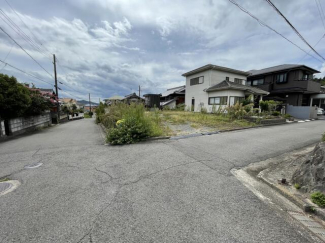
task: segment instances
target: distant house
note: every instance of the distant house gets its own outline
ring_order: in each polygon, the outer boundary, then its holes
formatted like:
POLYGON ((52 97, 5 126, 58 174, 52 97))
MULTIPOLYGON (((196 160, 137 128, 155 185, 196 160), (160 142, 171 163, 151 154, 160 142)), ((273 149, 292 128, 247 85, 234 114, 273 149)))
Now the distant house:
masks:
POLYGON ((222 108, 233 105, 252 95, 253 95, 255 100, 261 100, 263 96, 267 95, 270 93, 256 87, 246 86, 246 79, 250 74, 250 73, 243 71, 220 66, 209 64, 185 73, 182 76, 186 77, 186 83, 185 104, 187 109, 198 112, 203 108, 207 109, 208 112, 211 112, 214 106, 217 110, 220 106, 222 108))
POLYGON ((104 102, 109 105, 119 103, 117 102, 121 102, 121 100, 125 97, 119 96, 112 96, 112 97, 104 99, 104 102))
POLYGON ((135 94, 137 93, 134 93, 127 95, 123 98, 122 97, 121 101, 126 103, 128 104, 135 103, 144 103, 145 99, 140 97, 137 95, 135 94))
POLYGON ((167 91, 163 93, 162 94, 160 98, 160 105, 162 108, 167 107, 168 107, 171 109, 175 109, 177 105, 186 103, 185 102, 185 89, 186 91, 185 85, 183 86, 176 87, 168 89, 167 90, 167 91))
MULTIPOLYGON (((320 72, 314 69, 304 65, 290 64, 285 64, 258 70, 253 70, 247 71, 251 74, 247 78, 247 85, 265 90, 270 94, 264 98, 281 101, 286 104, 294 106, 303 106, 318 105, 322 102, 319 95, 322 92, 320 83, 313 81, 313 75, 320 72)), ((323 95, 323 102, 325 99, 325 95, 323 95)))
POLYGON ((84 110, 85 112, 89 112, 91 110, 93 112, 95 112, 98 105, 91 105, 91 107, 88 105, 84 105, 84 110))
POLYGON ((78 104, 76 99, 68 98, 63 98, 59 99, 61 106, 68 106, 66 107, 71 108, 74 104, 78 109, 80 108, 78 104))

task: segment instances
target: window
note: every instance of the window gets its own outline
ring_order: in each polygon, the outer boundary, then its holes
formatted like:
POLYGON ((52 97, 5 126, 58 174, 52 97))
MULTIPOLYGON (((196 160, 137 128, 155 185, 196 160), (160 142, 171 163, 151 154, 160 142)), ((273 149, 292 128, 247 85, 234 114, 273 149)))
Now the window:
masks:
POLYGON ((253 86, 262 85, 264 84, 264 79, 257 79, 252 81, 251 82, 251 83, 253 86))
POLYGON ((228 96, 227 98, 227 96, 222 96, 224 97, 209 97, 209 105, 227 105, 228 96))
POLYGON ((233 97, 234 99, 234 104, 238 103, 236 102, 240 103, 246 99, 243 97, 233 97))
POLYGON ((204 78, 202 75, 201 77, 197 77, 197 78, 190 79, 190 85, 192 86, 193 85, 202 84, 204 82, 204 78))
POLYGON ((226 77, 226 81, 229 81, 229 77, 226 77))
POLYGON ((305 72, 303 74, 302 80, 309 80, 309 74, 305 72))
POLYGON ((235 78, 234 81, 234 83, 239 84, 243 84, 243 79, 241 79, 235 78))
POLYGON ((247 86, 251 86, 252 85, 252 81, 247 81, 246 84, 247 86))
POLYGON ((287 81, 287 73, 281 73, 283 74, 278 74, 275 76, 276 80, 276 83, 286 83, 287 81))

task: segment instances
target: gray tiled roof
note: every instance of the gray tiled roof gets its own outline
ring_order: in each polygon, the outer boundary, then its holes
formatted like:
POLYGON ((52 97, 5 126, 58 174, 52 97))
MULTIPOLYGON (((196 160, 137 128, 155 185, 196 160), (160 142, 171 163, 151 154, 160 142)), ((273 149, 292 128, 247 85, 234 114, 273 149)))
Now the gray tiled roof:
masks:
POLYGON ((320 72, 314 69, 304 65, 294 64, 283 64, 281 65, 280 65, 263 69, 257 70, 253 70, 247 71, 252 74, 249 76, 255 76, 263 74, 271 73, 280 71, 290 69, 301 68, 306 69, 310 69, 308 70, 315 72, 313 73, 318 73, 320 72))
POLYGON ((270 93, 268 92, 263 90, 255 87, 243 85, 228 81, 225 80, 218 84, 210 87, 211 88, 206 89, 206 92, 214 91, 231 89, 238 90, 242 90, 250 92, 255 94, 262 95, 267 95, 270 93))
POLYGON ((173 88, 167 89, 167 92, 166 90, 163 94, 162 92, 162 97, 165 97, 170 95, 174 93, 184 92, 185 90, 185 85, 183 86, 181 86, 173 88))
POLYGON ((201 67, 190 71, 183 74, 181 75, 185 77, 188 76, 198 73, 208 70, 213 69, 213 70, 217 70, 226 72, 233 73, 241 75, 248 76, 249 74, 249 72, 247 72, 230 68, 209 64, 206 65, 201 67))

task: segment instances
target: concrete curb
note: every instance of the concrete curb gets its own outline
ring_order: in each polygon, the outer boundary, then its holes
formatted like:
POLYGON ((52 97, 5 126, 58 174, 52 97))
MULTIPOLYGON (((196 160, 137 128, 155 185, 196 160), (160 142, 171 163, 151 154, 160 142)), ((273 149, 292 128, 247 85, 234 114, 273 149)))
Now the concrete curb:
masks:
POLYGON ((271 182, 266 178, 265 179, 265 175, 269 169, 270 168, 263 170, 257 175, 257 178, 261 179, 262 181, 273 189, 280 193, 281 195, 285 197, 296 205, 303 210, 310 213, 312 208, 316 211, 312 212, 319 217, 321 219, 325 221, 325 213, 321 210, 319 210, 317 205, 309 203, 309 202, 292 194, 284 188, 277 185, 271 182))

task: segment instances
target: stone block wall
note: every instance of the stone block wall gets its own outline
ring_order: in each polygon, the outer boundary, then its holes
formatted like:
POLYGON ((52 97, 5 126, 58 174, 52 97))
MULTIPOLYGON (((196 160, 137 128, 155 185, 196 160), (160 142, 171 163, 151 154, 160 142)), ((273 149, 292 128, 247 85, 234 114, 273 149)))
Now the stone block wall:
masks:
POLYGON ((0 126, 0 137, 5 136, 5 130, 4 121, 1 121, 0 124, 1 128, 0 126))
POLYGON ((9 129, 10 135, 15 135, 23 133, 27 131, 34 130, 39 127, 43 127, 51 125, 51 115, 52 114, 48 113, 47 114, 35 116, 24 118, 25 117, 16 118, 9 120, 9 129))

